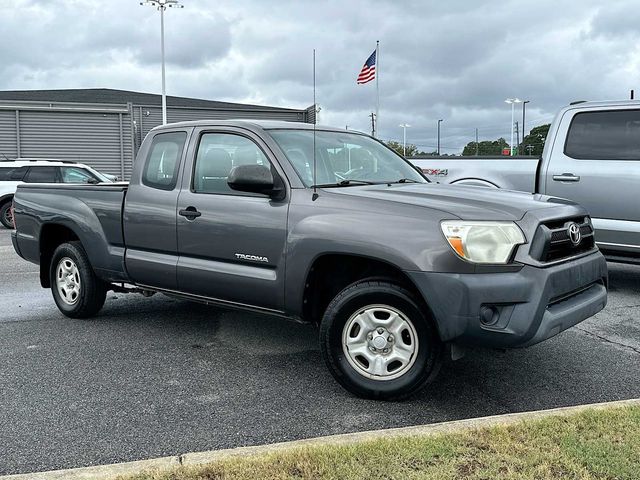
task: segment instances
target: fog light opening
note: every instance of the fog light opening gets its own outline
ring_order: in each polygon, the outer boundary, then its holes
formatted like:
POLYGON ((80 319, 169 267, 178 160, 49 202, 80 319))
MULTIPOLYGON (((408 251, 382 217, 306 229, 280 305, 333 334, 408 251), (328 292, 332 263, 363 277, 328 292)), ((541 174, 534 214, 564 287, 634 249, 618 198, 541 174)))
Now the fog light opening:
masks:
POLYGON ((480 320, 483 325, 489 326, 494 325, 498 322, 499 316, 499 312, 495 306, 482 306, 480 310, 480 320))

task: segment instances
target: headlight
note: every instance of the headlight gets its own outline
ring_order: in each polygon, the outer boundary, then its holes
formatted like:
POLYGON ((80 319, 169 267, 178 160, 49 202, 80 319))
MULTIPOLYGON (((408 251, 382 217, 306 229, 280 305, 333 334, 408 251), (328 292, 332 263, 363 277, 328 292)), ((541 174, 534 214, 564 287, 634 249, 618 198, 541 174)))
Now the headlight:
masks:
POLYGON ((515 247, 526 242, 525 238, 519 227, 514 222, 462 221, 442 221, 441 227, 445 237, 453 250, 462 258, 471 262, 478 263, 503 264, 508 262, 515 247))

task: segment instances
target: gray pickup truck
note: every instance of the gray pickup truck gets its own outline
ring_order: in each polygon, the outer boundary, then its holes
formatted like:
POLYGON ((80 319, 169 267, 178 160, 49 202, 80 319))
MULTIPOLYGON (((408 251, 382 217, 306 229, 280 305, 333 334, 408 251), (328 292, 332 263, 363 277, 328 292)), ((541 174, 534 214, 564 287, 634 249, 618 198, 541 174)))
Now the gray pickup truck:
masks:
POLYGON ((92 317, 103 307, 107 290, 163 293, 185 299, 265 313, 318 325, 321 351, 331 373, 349 391, 367 398, 398 399, 414 393, 434 378, 446 351, 456 354, 465 345, 505 348, 529 346, 553 336, 602 310, 607 302, 607 266, 594 241, 591 221, 583 206, 553 197, 431 183, 402 157, 367 135, 305 124, 250 121, 198 121, 153 128, 141 146, 129 184, 71 185, 20 185, 14 199, 16 229, 12 241, 19 256, 40 265, 41 286, 51 289, 59 311, 72 318, 92 317))
POLYGON ((561 109, 552 123, 541 159, 501 157, 494 158, 480 157, 417 159, 411 161, 421 168, 428 177, 436 182, 463 185, 471 185, 539 193, 571 199, 584 206, 591 216, 596 232, 596 242, 608 260, 620 262, 640 264, 640 101, 620 101, 616 102, 578 102, 561 109))

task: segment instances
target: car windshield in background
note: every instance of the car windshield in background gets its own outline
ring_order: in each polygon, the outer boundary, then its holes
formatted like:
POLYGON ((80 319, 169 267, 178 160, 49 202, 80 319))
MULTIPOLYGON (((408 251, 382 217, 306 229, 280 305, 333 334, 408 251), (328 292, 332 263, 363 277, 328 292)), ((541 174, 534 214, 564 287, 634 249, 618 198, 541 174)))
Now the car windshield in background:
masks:
POLYGON ((315 130, 316 168, 316 179, 314 183, 313 162, 314 130, 270 130, 269 131, 298 173, 305 185, 309 187, 315 184, 319 186, 342 186, 384 183, 428 183, 425 179, 406 161, 376 140, 364 135, 345 132, 315 130))

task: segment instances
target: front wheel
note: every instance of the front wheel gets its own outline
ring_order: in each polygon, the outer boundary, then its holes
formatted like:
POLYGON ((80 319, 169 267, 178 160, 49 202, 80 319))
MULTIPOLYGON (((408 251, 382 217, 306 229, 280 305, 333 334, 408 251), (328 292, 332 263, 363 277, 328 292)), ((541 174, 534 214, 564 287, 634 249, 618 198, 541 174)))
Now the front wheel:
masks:
POLYGON ((50 268, 50 277, 51 287, 54 299, 60 311, 65 315, 71 318, 86 318, 95 315, 104 305, 107 291, 106 284, 96 276, 90 264, 86 253, 80 242, 70 242, 59 245, 53 255, 50 268))
POLYGON ((0 205, 0 222, 5 228, 13 229, 14 227, 13 213, 11 209, 11 201, 8 201, 0 205))
POLYGON ((396 400, 408 397, 423 388, 437 375, 441 362, 442 345, 433 326, 420 303, 411 292, 393 283, 381 281, 361 281, 346 288, 331 301, 323 317, 320 327, 320 346, 325 361, 334 378, 347 390, 364 398, 396 400))

